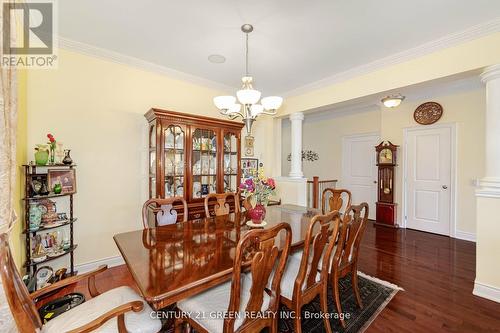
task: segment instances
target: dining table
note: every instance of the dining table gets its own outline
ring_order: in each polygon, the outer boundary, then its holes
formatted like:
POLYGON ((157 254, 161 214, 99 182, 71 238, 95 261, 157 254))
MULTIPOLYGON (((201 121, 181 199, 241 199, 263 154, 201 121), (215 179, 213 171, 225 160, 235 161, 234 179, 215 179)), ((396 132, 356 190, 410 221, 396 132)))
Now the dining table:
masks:
MULTIPOLYGON (((114 239, 139 290, 145 300, 156 310, 162 309, 180 300, 202 292, 212 287, 231 280, 237 243, 245 233, 253 228, 247 225, 246 211, 213 217, 199 219, 123 233, 115 235, 114 239)), ((318 209, 310 208, 294 205, 282 205, 278 206, 268 206, 265 218, 265 224, 260 228, 271 228, 283 222, 290 225, 292 232, 292 251, 300 249, 303 245, 310 221, 312 217, 321 213, 318 209)), ((284 244, 285 240, 284 234, 277 242, 284 244)))

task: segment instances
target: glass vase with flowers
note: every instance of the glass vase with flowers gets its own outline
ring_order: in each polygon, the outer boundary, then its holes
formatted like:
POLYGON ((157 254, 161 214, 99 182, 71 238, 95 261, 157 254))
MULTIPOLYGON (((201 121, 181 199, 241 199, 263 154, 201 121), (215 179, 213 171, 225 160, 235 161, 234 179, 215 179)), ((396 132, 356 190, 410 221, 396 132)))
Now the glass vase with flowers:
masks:
POLYGON ((48 133, 50 134, 47 134, 47 137, 49 141, 47 143, 49 146, 50 151, 49 164, 55 164, 55 155, 56 145, 56 141, 52 134, 48 133))
POLYGON ((271 196, 275 195, 276 181, 272 178, 265 177, 262 168, 257 176, 251 176, 247 178, 241 183, 239 187, 247 202, 249 204, 247 216, 251 219, 254 224, 260 224, 264 220, 266 213, 266 207, 271 196))

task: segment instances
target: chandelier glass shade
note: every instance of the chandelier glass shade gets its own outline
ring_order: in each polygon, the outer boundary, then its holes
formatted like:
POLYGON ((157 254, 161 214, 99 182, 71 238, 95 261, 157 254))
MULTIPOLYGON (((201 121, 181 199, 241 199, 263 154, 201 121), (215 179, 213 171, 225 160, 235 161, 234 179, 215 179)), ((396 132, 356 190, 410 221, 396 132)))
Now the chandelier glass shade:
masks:
POLYGON ((241 29, 246 35, 246 75, 242 77, 242 88, 236 92, 236 97, 232 96, 218 96, 213 99, 214 104, 220 111, 224 115, 232 119, 241 118, 246 125, 247 133, 250 134, 253 123, 258 116, 262 114, 269 115, 275 115, 283 102, 283 98, 278 96, 272 96, 261 98, 261 92, 252 87, 253 77, 248 74, 248 34, 253 31, 253 26, 246 24, 241 27, 241 29))

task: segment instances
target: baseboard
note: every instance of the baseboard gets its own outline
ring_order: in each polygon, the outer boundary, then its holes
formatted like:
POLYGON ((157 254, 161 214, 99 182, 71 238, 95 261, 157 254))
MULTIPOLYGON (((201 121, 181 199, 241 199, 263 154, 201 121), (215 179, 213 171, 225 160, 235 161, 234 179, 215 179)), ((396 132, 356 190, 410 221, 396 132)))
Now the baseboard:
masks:
POLYGON ((473 294, 480 297, 484 298, 500 303, 500 288, 481 283, 477 281, 475 281, 474 285, 473 294))
POLYGON ((95 269, 102 265, 108 265, 108 267, 113 267, 121 265, 125 263, 122 257, 120 256, 112 256, 114 257, 110 257, 97 260, 77 265, 75 267, 79 274, 87 272, 95 269))
POLYGON ((474 233, 457 230, 455 232, 455 238, 468 241, 475 242, 476 242, 476 234, 474 233))

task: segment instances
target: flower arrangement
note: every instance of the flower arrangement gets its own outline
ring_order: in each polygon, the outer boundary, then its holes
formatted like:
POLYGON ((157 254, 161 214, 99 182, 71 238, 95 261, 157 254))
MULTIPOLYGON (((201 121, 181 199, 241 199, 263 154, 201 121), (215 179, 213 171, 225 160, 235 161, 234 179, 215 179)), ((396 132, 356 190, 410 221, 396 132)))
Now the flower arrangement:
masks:
POLYGON ((262 205, 266 206, 268 203, 270 195, 275 195, 276 182, 273 178, 269 178, 264 175, 263 169, 262 168, 257 176, 250 176, 243 181, 240 185, 240 189, 254 209, 258 205, 262 205))
POLYGON ((47 133, 47 137, 49 141, 47 142, 49 146, 50 150, 50 164, 54 164, 55 155, 56 141, 53 135, 49 133, 48 135, 47 133))

